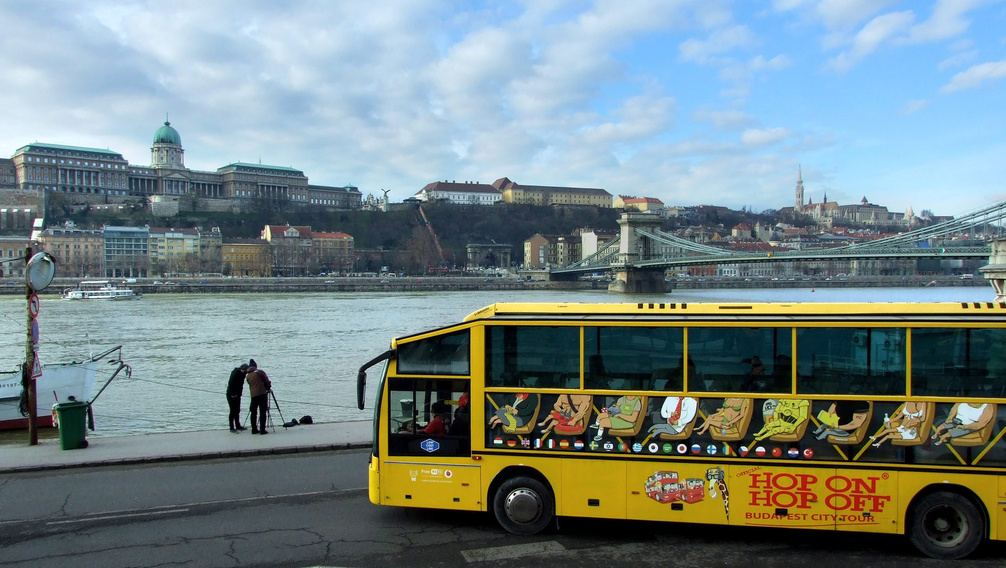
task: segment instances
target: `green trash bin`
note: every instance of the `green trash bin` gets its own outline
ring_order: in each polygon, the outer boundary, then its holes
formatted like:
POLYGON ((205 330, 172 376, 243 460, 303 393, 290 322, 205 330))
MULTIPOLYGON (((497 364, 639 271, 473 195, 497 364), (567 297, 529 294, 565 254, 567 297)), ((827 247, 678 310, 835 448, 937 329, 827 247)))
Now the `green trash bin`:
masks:
POLYGON ((59 425, 59 433, 61 449, 66 450, 86 448, 88 443, 85 437, 86 425, 86 418, 88 403, 79 401, 69 401, 55 404, 55 408, 59 425))

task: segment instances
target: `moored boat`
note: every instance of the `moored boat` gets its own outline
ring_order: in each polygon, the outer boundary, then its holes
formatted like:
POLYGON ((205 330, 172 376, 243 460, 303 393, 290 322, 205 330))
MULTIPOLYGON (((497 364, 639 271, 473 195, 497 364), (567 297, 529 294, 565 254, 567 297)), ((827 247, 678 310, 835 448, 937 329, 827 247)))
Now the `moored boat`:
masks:
POLYGON ((64 290, 61 295, 62 299, 73 300, 86 300, 90 299, 99 300, 114 300, 137 299, 142 296, 126 286, 120 286, 113 282, 108 280, 96 280, 92 281, 81 281, 76 288, 69 288, 64 290))
MULTIPOLYGON (((121 350, 121 346, 109 350, 86 361, 60 364, 42 365, 42 375, 36 379, 36 408, 37 426, 52 426, 52 406, 57 402, 66 402, 72 399, 79 401, 91 401, 97 372, 106 357, 114 352, 121 350)), ((22 401, 21 369, 0 373, 0 430, 21 429, 28 427, 28 418, 21 413, 22 401)), ((129 368, 121 360, 121 352, 110 362, 118 365, 106 383, 110 382, 122 368, 129 368)))

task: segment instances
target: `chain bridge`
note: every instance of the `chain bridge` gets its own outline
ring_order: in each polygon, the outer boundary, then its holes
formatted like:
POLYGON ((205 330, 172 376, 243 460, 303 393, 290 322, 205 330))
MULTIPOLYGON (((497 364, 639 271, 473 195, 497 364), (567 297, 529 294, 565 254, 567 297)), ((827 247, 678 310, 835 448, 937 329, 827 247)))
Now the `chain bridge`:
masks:
POLYGON ((749 263, 810 262, 836 262, 840 261, 989 258, 992 240, 1003 238, 1006 232, 1003 221, 1006 216, 1006 201, 951 220, 888 237, 842 245, 817 245, 813 248, 748 251, 740 251, 692 241, 659 230, 661 218, 649 213, 623 213, 619 220, 620 234, 599 248, 597 252, 568 267, 551 270, 550 277, 554 280, 572 280, 589 273, 606 272, 613 274, 609 290, 636 293, 664 291, 664 276, 667 269, 685 266, 736 265, 749 263))

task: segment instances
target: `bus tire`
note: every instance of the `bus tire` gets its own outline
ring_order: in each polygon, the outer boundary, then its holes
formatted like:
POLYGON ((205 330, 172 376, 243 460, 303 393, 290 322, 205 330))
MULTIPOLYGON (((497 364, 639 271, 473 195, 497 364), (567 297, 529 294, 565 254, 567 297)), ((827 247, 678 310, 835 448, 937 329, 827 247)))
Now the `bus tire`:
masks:
POLYGON ((502 483, 495 493, 493 505, 495 515, 500 525, 508 531, 515 534, 528 535, 539 533, 546 528, 553 518, 554 499, 548 488, 535 479, 521 476, 512 478, 502 483))
POLYGON ((923 497, 912 508, 910 531, 911 542, 918 550, 931 557, 941 559, 960 559, 974 552, 981 543, 985 534, 985 519, 978 507, 969 499, 957 493, 949 492, 936 492, 923 497))

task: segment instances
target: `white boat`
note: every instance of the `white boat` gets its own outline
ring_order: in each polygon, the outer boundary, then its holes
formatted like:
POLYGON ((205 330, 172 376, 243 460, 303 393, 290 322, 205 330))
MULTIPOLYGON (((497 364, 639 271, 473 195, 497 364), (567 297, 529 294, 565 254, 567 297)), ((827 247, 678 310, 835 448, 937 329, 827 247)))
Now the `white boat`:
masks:
POLYGON ((120 286, 109 280, 96 280, 92 281, 81 281, 76 288, 69 288, 64 290, 61 295, 62 299, 71 300, 114 300, 137 299, 142 296, 125 286, 120 286))
MULTIPOLYGON (((41 376, 36 379, 37 402, 36 407, 37 427, 52 426, 52 406, 58 402, 66 402, 72 399, 84 402, 91 402, 96 373, 106 357, 114 352, 120 352, 109 362, 117 366, 105 385, 106 387, 122 368, 130 369, 121 359, 121 346, 107 351, 86 361, 61 364, 43 365, 41 376)), ((21 400, 22 396, 21 369, 14 371, 0 373, 0 430, 23 429, 28 427, 28 418, 21 413, 21 400)))

